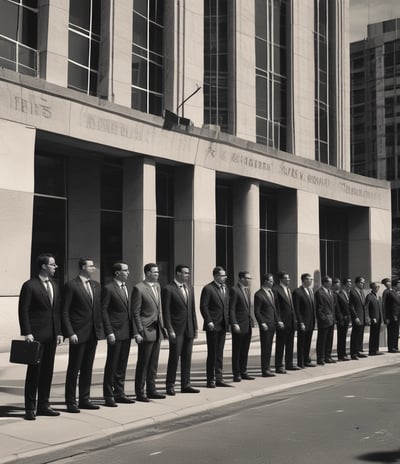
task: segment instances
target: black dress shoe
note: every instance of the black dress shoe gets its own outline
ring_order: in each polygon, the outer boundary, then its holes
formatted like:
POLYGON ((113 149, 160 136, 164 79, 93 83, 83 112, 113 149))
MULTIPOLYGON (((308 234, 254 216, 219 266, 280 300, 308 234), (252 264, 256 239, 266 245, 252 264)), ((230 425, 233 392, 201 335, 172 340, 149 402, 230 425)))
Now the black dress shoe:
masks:
POLYGON ((255 380, 255 377, 248 375, 250 374, 245 373, 243 374, 241 374, 241 378, 244 380, 255 380))
POLYGON ((357 354, 358 358, 367 358, 368 356, 366 354, 362 353, 359 353, 357 354))
POLYGON ((349 361, 350 359, 349 357, 345 356, 341 357, 340 358, 339 356, 338 361, 349 361))
POLYGON ((166 397, 166 395, 159 393, 155 391, 153 392, 149 392, 147 393, 147 397, 153 399, 165 399, 166 397))
POLYGON ((181 393, 200 393, 200 390, 192 387, 191 386, 181 387, 181 393))
POLYGON ((89 401, 79 402, 79 408, 82 409, 93 410, 97 410, 101 407, 89 401))
POLYGON ((356 355, 351 355, 351 359, 354 360, 359 360, 358 356, 356 355))
POLYGON ((241 377, 239 376, 234 376, 233 378, 233 382, 241 382, 241 377))
POLYGON ((230 385, 225 382, 221 380, 217 380, 215 384, 216 384, 216 387, 231 387, 231 385, 230 385))
POLYGON ((131 404, 135 403, 135 400, 126 396, 127 395, 123 395, 121 396, 115 397, 115 401, 116 403, 131 404))
POLYGON ((335 360, 331 358, 327 358, 326 360, 325 358, 325 363, 328 364, 332 364, 337 362, 335 360))
POLYGON ((74 404, 70 403, 72 404, 67 404, 67 412, 72 413, 80 413, 80 409, 78 408, 76 404, 74 404))
POLYGON ((105 398, 105 406, 110 407, 118 407, 117 403, 116 403, 115 399, 110 397, 111 398, 105 398))
POLYGON ((29 411, 26 411, 24 418, 26 420, 36 420, 36 418, 35 411, 31 410, 27 410, 29 411))
POLYGON ((321 366, 325 365, 325 362, 321 360, 317 360, 317 365, 323 365, 321 366))
POLYGON ((292 365, 290 366, 286 366, 286 370, 296 371, 301 369, 300 368, 296 366, 292 365))
POLYGON ((311 362, 308 362, 303 365, 306 367, 316 367, 316 366, 315 364, 311 362))
POLYGON ((216 385, 214 381, 207 381, 207 388, 216 388, 216 385))
POLYGON ((275 377, 276 375, 269 370, 266 370, 268 371, 264 371, 262 374, 262 377, 275 377))
POLYGON ((175 396, 176 392, 175 394, 175 390, 174 387, 167 387, 166 390, 166 394, 169 396, 175 396))
POLYGON ((50 407, 45 407, 47 408, 38 408, 36 414, 38 416, 50 416, 55 417, 60 415, 60 412, 54 410, 50 407))
POLYGON ((146 396, 142 395, 137 395, 136 397, 136 401, 139 402, 149 403, 150 401, 146 396))
POLYGON ((282 367, 278 368, 276 368, 276 373, 279 374, 285 374, 287 373, 285 369, 282 367))

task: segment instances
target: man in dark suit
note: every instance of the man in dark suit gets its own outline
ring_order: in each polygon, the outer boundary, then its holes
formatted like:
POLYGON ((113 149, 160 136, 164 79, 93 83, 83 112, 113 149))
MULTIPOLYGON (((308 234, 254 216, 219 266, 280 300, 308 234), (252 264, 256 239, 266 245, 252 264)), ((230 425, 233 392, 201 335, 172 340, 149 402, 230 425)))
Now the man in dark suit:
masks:
POLYGON ((379 351, 379 341, 380 331, 382 319, 382 311, 381 302, 378 295, 379 289, 379 284, 373 281, 370 285, 371 292, 366 296, 366 311, 369 316, 370 322, 369 352, 370 356, 382 355, 383 353, 379 351))
POLYGON ((293 302, 297 320, 297 325, 298 329, 297 336, 297 364, 300 368, 309 367, 316 367, 311 361, 310 353, 312 337, 315 324, 314 294, 312 288, 312 276, 307 273, 301 274, 302 285, 293 291, 293 302))
POLYGON ((400 308, 400 280, 396 280, 393 283, 394 285, 393 289, 387 292, 385 300, 385 316, 387 327, 387 333, 388 353, 398 353, 399 322, 400 308))
POLYGON ((291 289, 289 288, 290 280, 289 273, 282 271, 278 273, 279 283, 275 288, 275 301, 278 317, 278 322, 283 323, 278 325, 276 336, 275 368, 277 373, 281 374, 285 374, 287 370, 297 370, 301 369, 293 364, 293 354, 294 334, 297 324, 295 312, 293 304, 291 289), (283 356, 285 353, 285 363, 286 371, 283 365, 283 356))
POLYGON ((240 271, 238 284, 230 289, 229 308, 229 314, 232 333, 232 364, 233 378, 234 382, 239 382, 242 380, 254 380, 255 378, 249 375, 247 371, 248 354, 251 340, 252 333, 251 302, 250 288, 251 276, 247 271, 240 271))
POLYGON ((158 392, 156 388, 156 381, 160 348, 162 338, 166 337, 166 333, 163 321, 161 295, 161 289, 158 282, 159 274, 158 264, 154 263, 149 263, 144 266, 144 271, 145 279, 135 285, 132 294, 131 303, 133 322, 133 332, 135 340, 138 345, 138 353, 135 376, 135 386, 136 400, 142 402, 148 402, 152 399, 163 399, 167 396, 158 392), (145 394, 145 385, 147 394, 145 394))
POLYGON ((28 365, 26 374, 25 387, 25 420, 35 420, 36 415, 58 416, 59 412, 55 411, 50 407, 49 400, 51 385, 53 374, 56 346, 63 341, 60 323, 60 294, 57 286, 53 279, 57 267, 54 256, 50 254, 42 254, 37 257, 38 276, 26 281, 22 286, 19 299, 19 320, 21 333, 27 342, 40 341, 42 348, 41 362, 37 365, 28 365))
POLYGON ((69 356, 66 379, 65 392, 65 399, 68 413, 79 413, 80 409, 99 409, 99 406, 90 401, 90 392, 93 364, 98 340, 104 338, 101 310, 101 289, 100 284, 91 278, 96 269, 93 260, 88 258, 79 258, 79 275, 65 284, 62 317, 64 335, 69 338, 69 356), (79 409, 76 403, 76 389, 78 376, 79 374, 79 409))
POLYGON ((103 394, 105 401, 105 405, 111 407, 116 407, 118 403, 134 403, 133 399, 127 397, 125 390, 125 380, 132 335, 132 321, 129 302, 129 294, 126 285, 129 274, 129 268, 127 264, 123 262, 118 262, 112 265, 113 280, 103 287, 101 301, 102 317, 105 334, 107 341, 107 357, 104 371, 103 388, 103 394))
POLYGON ((179 359, 181 360, 181 393, 199 393, 199 390, 191 386, 190 377, 191 363, 194 339, 197 338, 198 328, 195 307, 195 303, 193 287, 189 284, 190 274, 189 266, 179 264, 175 267, 175 279, 162 290, 162 306, 165 326, 168 333, 169 343, 169 355, 167 368, 166 385, 166 389, 167 395, 174 396, 176 376, 179 359))
POLYGON ((231 386, 223 381, 223 354, 226 334, 229 324, 229 293, 225 284, 227 277, 225 270, 222 267, 218 266, 213 269, 213 281, 203 287, 200 300, 200 309, 204 322, 203 328, 206 332, 207 344, 207 360, 206 364, 207 378, 207 388, 224 387, 231 386))
POLYGON ((348 329, 350 320, 349 297, 349 293, 352 287, 352 282, 351 278, 347 277, 342 280, 342 286, 340 290, 337 294, 336 319, 337 321, 337 353, 339 361, 348 361, 349 357, 347 356, 346 347, 346 342, 348 329))
POLYGON ((349 306, 352 322, 352 328, 350 344, 350 349, 351 359, 355 360, 366 357, 368 356, 362 353, 364 330, 365 325, 369 323, 369 317, 366 316, 365 309, 365 297, 364 293, 365 279, 358 275, 355 279, 355 287, 350 290, 349 297, 349 306))
POLYGON ((270 369, 270 362, 272 350, 272 345, 276 327, 278 323, 278 318, 275 303, 275 298, 272 289, 274 285, 274 279, 272 274, 268 273, 263 276, 262 288, 255 293, 254 300, 254 309, 255 317, 258 323, 260 332, 261 354, 261 371, 263 377, 274 377, 275 375, 270 369))
POLYGON ((326 363, 332 363, 336 362, 332 358, 329 349, 328 342, 332 328, 334 325, 334 298, 332 290, 332 279, 328 276, 324 276, 322 279, 322 285, 315 293, 316 317, 318 330, 316 350, 317 352, 317 364, 322 365, 326 363))

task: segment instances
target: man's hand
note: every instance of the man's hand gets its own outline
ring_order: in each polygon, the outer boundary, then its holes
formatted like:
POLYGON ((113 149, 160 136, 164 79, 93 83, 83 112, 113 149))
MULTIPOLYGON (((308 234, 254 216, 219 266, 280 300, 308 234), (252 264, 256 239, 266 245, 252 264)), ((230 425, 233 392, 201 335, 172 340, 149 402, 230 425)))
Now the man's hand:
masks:
POLYGON ((375 318, 373 318, 371 322, 373 323, 371 324, 377 324, 377 319, 375 318))
POLYGON ((110 344, 115 344, 116 340, 115 334, 114 333, 110 333, 112 334, 107 335, 107 343, 110 344))
POLYGON ((169 335, 169 341, 171 344, 176 343, 176 336, 175 332, 170 332, 169 335))
POLYGON ((278 321, 278 328, 283 329, 285 327, 283 322, 282 321, 278 321))
POLYGON ((64 339, 65 338, 61 335, 57 335, 57 345, 61 345, 63 343, 64 339))
POLYGON ((207 325, 209 331, 214 331, 215 327, 213 322, 209 322, 207 325))
POLYGON ((299 327, 300 329, 300 331, 305 331, 305 324, 304 323, 300 323, 299 327))
POLYGON ((71 344, 78 344, 78 336, 76 334, 72 334, 74 335, 71 335, 69 339, 71 344))
POLYGON ((359 318, 356 318, 355 321, 356 325, 360 326, 361 324, 361 322, 359 318))
POLYGON ((137 334, 136 336, 135 334, 135 338, 134 336, 136 342, 138 345, 143 341, 143 337, 139 334, 137 334))
POLYGON ((232 331, 235 333, 240 333, 241 329, 240 331, 240 327, 239 324, 233 324, 232 327, 232 331))
POLYGON ((29 342, 33 342, 34 340, 34 338, 32 334, 27 334, 29 335, 25 335, 25 341, 29 342))
POLYGON ((266 323, 262 323, 261 326, 262 330, 264 331, 268 331, 269 329, 267 324, 266 323))

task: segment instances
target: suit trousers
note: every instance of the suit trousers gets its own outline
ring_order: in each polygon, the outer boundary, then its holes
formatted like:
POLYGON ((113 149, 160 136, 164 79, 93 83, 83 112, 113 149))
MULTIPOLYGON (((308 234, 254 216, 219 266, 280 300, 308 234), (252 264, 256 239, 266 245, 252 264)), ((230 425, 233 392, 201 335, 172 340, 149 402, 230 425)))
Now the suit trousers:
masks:
POLYGON ((66 379, 65 390, 65 400, 67 404, 76 404, 76 389, 79 373, 79 402, 82 403, 88 401, 90 397, 90 391, 93 365, 97 344, 97 340, 93 333, 91 337, 87 342, 69 345, 69 356, 66 379))
POLYGON ((107 357, 104 371, 103 386, 103 395, 105 398, 120 397, 125 395, 125 379, 131 343, 131 339, 127 339, 125 340, 118 340, 112 344, 108 343, 107 348, 107 357))
POLYGON ((333 343, 334 333, 334 324, 330 326, 329 326, 326 343, 325 356, 325 360, 328 359, 330 359, 332 356, 333 343))
POLYGON ((388 324, 387 325, 387 332, 388 350, 390 351, 396 349, 397 351, 398 347, 399 327, 399 321, 396 321, 390 320, 388 324))
POLYGON ((216 330, 212 331, 206 331, 207 347, 207 355, 206 368, 207 382, 215 380, 222 381, 223 375, 223 354, 225 342, 226 334, 226 330, 216 330))
POLYGON ((353 322, 350 340, 350 354, 353 356, 360 352, 360 346, 362 346, 363 340, 364 329, 364 325, 357 325, 353 322))
POLYGON ((190 375, 193 344, 194 340, 192 337, 188 337, 184 334, 177 334, 175 340, 169 344, 169 354, 167 367, 166 386, 171 388, 175 384, 179 359, 180 357, 181 365, 181 388, 190 387, 190 375))
POLYGON ((317 358, 317 362, 324 362, 327 358, 326 353, 327 355, 327 349, 329 336, 333 326, 328 326, 330 327, 322 327, 318 328, 316 347, 317 358))
POLYGON ((266 332, 260 328, 260 332, 261 354, 261 372, 264 373, 270 369, 270 364, 272 349, 273 340, 275 332, 275 328, 269 328, 266 332))
POLYGON ((298 330, 297 337, 297 363, 299 367, 304 367, 304 363, 310 363, 311 361, 310 353, 313 330, 306 330, 304 331, 298 330))
POLYGON ((49 399, 54 366, 54 362, 56 349, 56 341, 46 343, 42 343, 42 353, 41 362, 36 365, 28 365, 26 374, 24 396, 25 394, 25 409, 28 411, 34 411, 36 408, 36 395, 38 398, 38 408, 45 408, 49 406, 49 399))
POLYGON ((275 369, 283 367, 283 356, 285 353, 285 366, 288 367, 293 365, 293 359, 294 337, 294 329, 290 328, 285 327, 285 328, 277 330, 276 335, 275 365, 275 369))
POLYGON ((337 354, 339 359, 343 358, 347 356, 346 349, 346 341, 348 329, 348 322, 344 322, 343 325, 337 325, 337 354))
POLYGON ((371 322, 370 330, 369 345, 369 354, 373 354, 379 351, 379 346, 380 330, 381 324, 380 322, 376 323, 375 324, 371 322))
POLYGON ((239 377, 243 374, 247 373, 248 356, 251 340, 252 333, 251 329, 246 333, 232 333, 232 371, 234 377, 239 377))
POLYGON ((135 392, 137 396, 144 396, 144 389, 146 384, 146 393, 149 394, 157 391, 156 381, 160 348, 160 339, 155 340, 157 341, 151 342, 142 341, 138 346, 138 353, 135 376, 135 392))

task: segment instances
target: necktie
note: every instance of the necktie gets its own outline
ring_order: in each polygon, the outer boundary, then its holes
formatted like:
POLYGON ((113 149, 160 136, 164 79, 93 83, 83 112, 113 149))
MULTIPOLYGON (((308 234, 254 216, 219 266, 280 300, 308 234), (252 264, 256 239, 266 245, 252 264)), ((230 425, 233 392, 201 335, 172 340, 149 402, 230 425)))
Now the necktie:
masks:
POLYGON ((182 292, 186 305, 188 302, 188 296, 186 287, 182 284, 181 286, 180 284, 181 292, 182 292))
POLYGON ((244 287, 245 294, 247 299, 248 304, 250 307, 250 292, 248 287, 244 287))
POLYGON ((85 283, 85 287, 88 294, 90 298, 91 303, 93 304, 93 294, 92 289, 90 284, 90 280, 87 280, 85 283))
POLYGON ((128 300, 128 294, 127 289, 125 283, 121 283, 121 286, 120 287, 123 293, 126 300, 127 302, 128 300))
POLYGON ((157 289, 155 285, 150 286, 152 287, 152 290, 155 296, 157 303, 158 301, 158 294, 157 289))
POLYGON ((221 285, 220 288, 221 292, 223 297, 225 297, 225 289, 223 285, 221 285))
POLYGON ((49 280, 48 279, 44 281, 46 288, 47 293, 50 301, 51 306, 53 306, 53 290, 49 280))
POLYGON ((308 290, 308 293, 311 303, 313 303, 313 293, 311 289, 310 288, 306 289, 308 290))
POLYGON ((268 293, 272 301, 273 303, 274 301, 274 296, 272 290, 271 291, 269 288, 268 293))

